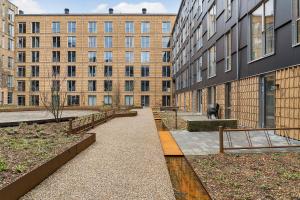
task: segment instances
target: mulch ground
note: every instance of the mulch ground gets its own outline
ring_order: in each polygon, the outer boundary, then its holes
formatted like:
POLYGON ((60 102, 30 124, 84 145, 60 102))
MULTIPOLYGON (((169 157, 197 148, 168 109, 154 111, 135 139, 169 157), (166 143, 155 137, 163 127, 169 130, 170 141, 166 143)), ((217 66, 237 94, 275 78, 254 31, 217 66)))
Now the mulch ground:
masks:
POLYGON ((300 153, 259 153, 255 154, 232 154, 201 156, 186 156, 197 174, 210 193, 213 199, 220 200, 300 200, 300 153))
POLYGON ((17 127, 7 128, 1 128, 0 131, 0 188, 15 180, 19 177, 36 167, 44 163, 78 142, 87 137, 87 135, 67 135, 66 132, 68 123, 52 123, 40 125, 35 124, 33 125, 28 125, 24 123, 17 127))

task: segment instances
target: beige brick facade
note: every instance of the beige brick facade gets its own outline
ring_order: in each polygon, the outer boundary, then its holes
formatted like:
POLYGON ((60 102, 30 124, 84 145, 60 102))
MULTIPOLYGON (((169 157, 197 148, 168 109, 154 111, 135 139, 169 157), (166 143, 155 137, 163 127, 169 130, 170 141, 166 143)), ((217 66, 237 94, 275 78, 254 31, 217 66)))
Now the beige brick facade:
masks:
MULTIPOLYGON (((159 15, 143 14, 121 15, 116 14, 108 15, 73 15, 20 15, 16 16, 16 26, 22 22, 26 22, 26 34, 19 33, 16 29, 16 38, 21 37, 26 37, 26 48, 16 48, 16 57, 18 52, 25 51, 26 55, 26 63, 16 63, 16 69, 20 66, 25 66, 26 70, 26 77, 18 77, 16 72, 15 84, 21 80, 25 80, 26 84, 25 92, 16 91, 16 95, 14 95, 14 102, 18 103, 18 96, 25 95, 25 105, 31 105, 30 95, 41 95, 41 93, 50 93, 50 87, 52 80, 52 66, 60 66, 60 71, 61 81, 76 80, 76 91, 72 92, 67 92, 67 95, 80 95, 80 105, 84 106, 89 105, 88 95, 96 96, 96 105, 103 105, 105 95, 113 96, 119 92, 121 105, 125 105, 125 95, 133 96, 134 100, 134 105, 141 106, 141 96, 149 96, 149 106, 162 106, 162 96, 169 96, 171 105, 172 96, 171 98, 172 84, 171 77, 162 77, 162 67, 167 66, 171 69, 171 62, 163 62, 162 56, 164 51, 171 52, 170 48, 162 48, 163 37, 170 37, 170 33, 162 33, 162 22, 170 22, 170 32, 175 20, 175 15, 159 15), (141 48, 141 36, 146 36, 150 38, 150 48, 141 48), (125 92, 125 80, 132 80, 134 83, 134 91, 125 92), (150 33, 144 33, 141 32, 141 22, 150 22, 150 33), (141 62, 141 52, 145 51, 150 53, 150 62, 144 63, 141 62), (39 92, 32 92, 30 84, 32 80, 39 80, 39 92), (32 37, 40 37, 40 47, 35 49, 31 48, 32 37), (113 85, 112 91, 108 92, 104 91, 104 80, 111 80, 113 85), (76 47, 72 48, 68 48, 68 36, 76 36, 76 47), (134 77, 129 77, 125 76, 125 66, 133 66, 134 72, 134 77), (67 72, 68 66, 76 66, 76 77, 68 77, 67 72), (125 26, 126 22, 133 22, 134 26, 134 33, 129 33, 125 32, 125 26), (91 48, 87 45, 89 36, 96 36, 96 48, 91 48), (133 37, 133 42, 134 46, 131 48, 125 48, 125 36, 133 37), (52 51, 60 51, 60 63, 52 62, 52 51), (31 77, 31 66, 39 65, 39 77, 31 77), (88 92, 88 80, 96 80, 96 91, 88 92), (113 56, 112 62, 104 62, 104 51, 111 51, 113 56), (31 28, 33 22, 40 22, 40 33, 32 33, 31 28), (55 35, 60 37, 60 48, 53 48, 52 43, 52 39, 55 35), (112 36, 112 48, 104 48, 105 36, 112 36), (141 80, 149 81, 150 91, 141 91, 141 80), (60 33, 52 33, 52 22, 60 22, 60 33), (68 22, 76 22, 76 33, 68 33, 68 22), (68 62, 68 51, 76 51, 76 62, 68 62), (104 77, 104 66, 112 66, 112 77, 104 77), (141 77, 141 66, 149 66, 149 77, 141 77), (39 62, 35 63, 31 62, 32 51, 39 51, 39 62), (96 77, 89 77, 88 70, 88 66, 96 66, 96 77), (96 52, 96 62, 89 62, 88 55, 89 50, 96 52), (89 22, 96 22, 96 33, 89 33, 88 28, 89 22), (170 81, 170 88, 167 92, 163 92, 162 87, 162 81, 170 81), (134 56, 132 62, 126 62, 125 56, 126 52, 133 52, 134 56), (112 22, 112 32, 107 33, 104 29, 105 22, 112 22)), ((63 83, 61 86, 62 91, 67 91, 67 84, 63 83)))

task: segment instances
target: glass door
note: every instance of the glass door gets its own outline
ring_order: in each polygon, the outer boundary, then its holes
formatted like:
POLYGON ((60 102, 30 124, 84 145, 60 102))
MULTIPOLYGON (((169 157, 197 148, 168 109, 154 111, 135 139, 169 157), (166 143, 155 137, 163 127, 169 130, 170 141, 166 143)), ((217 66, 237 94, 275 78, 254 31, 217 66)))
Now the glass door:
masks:
POLYGON ((267 75, 262 77, 260 83, 260 126, 263 128, 274 128, 275 126, 275 93, 276 89, 275 82, 275 76, 276 75, 272 74, 271 75, 267 75))
POLYGON ((202 113, 202 90, 197 90, 197 106, 198 110, 196 110, 200 113, 202 113))
POLYGON ((225 86, 225 117, 226 119, 230 119, 231 117, 231 83, 226 83, 225 86))

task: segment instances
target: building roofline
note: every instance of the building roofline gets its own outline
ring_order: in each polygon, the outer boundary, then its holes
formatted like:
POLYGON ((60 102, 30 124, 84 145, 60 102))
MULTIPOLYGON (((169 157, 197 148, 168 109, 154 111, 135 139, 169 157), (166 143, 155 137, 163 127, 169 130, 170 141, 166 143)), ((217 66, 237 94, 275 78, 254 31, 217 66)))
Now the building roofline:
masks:
POLYGON ((176 15, 176 18, 174 22, 174 26, 173 26, 171 34, 173 35, 175 28, 176 25, 178 21, 179 15, 182 9, 183 5, 185 2, 185 0, 182 0, 180 6, 176 15))
POLYGON ((177 16, 177 14, 175 13, 149 13, 145 14, 139 13, 116 13, 112 14, 106 13, 72 13, 68 14, 56 13, 48 13, 46 14, 18 14, 15 16, 177 16))

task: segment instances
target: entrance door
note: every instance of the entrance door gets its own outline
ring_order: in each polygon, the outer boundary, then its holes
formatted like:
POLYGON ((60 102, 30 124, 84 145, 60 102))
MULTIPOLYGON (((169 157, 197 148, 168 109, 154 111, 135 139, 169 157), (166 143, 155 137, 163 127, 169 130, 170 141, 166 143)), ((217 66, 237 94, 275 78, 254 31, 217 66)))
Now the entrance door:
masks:
POLYGON ((231 83, 226 83, 225 86, 225 117, 226 119, 230 119, 231 117, 231 83))
POLYGON ((275 82, 275 76, 276 75, 272 74, 271 75, 267 75, 261 78, 260 101, 260 110, 261 112, 260 117, 260 121, 261 127, 268 128, 274 128, 275 126, 275 93, 276 89, 275 82))
POLYGON ((200 113, 202 113, 202 90, 197 90, 197 111, 200 113))
POLYGON ((141 106, 149 107, 150 102, 149 97, 148 95, 144 95, 142 96, 141 97, 141 106))

